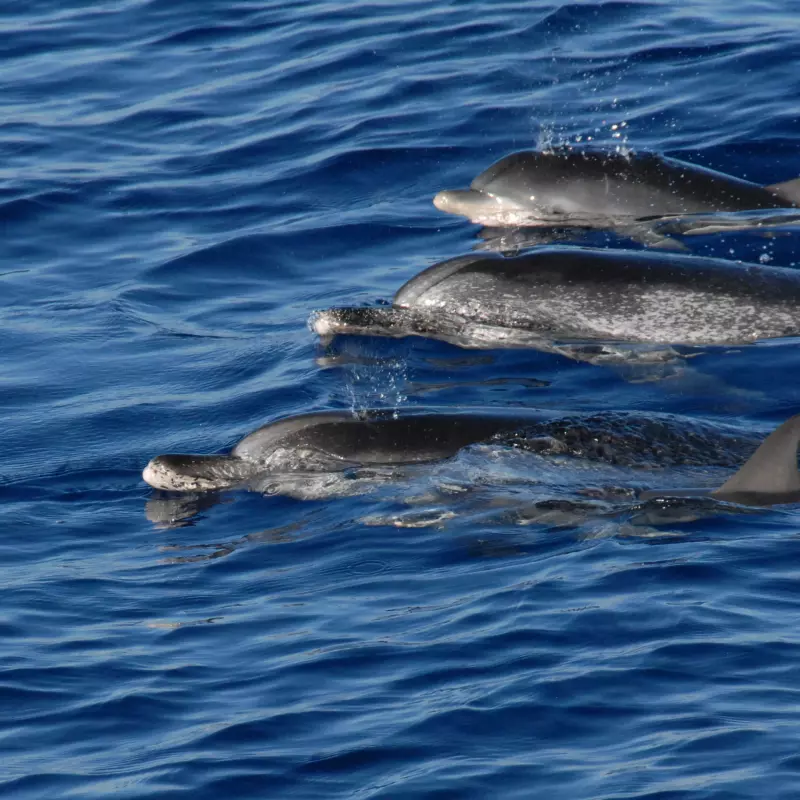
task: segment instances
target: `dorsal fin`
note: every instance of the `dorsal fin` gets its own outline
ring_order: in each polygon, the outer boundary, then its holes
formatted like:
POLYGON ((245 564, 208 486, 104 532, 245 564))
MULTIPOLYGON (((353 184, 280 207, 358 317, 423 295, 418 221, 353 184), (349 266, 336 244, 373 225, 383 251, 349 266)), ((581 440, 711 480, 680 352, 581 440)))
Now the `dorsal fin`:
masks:
POLYGON ((795 415, 781 425, 771 434, 764 441, 741 469, 719 488, 712 492, 715 497, 742 492, 770 494, 800 492, 800 474, 797 463, 797 451, 800 440, 800 415, 795 415))
POLYGON ((800 178, 770 185, 765 188, 782 198, 800 207, 800 178))

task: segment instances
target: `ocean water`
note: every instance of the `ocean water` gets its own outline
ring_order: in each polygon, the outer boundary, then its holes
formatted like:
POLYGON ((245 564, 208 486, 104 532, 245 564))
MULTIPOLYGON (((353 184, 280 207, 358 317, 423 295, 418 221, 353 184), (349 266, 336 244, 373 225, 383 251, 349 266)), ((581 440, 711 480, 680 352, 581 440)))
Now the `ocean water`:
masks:
MULTIPOLYGON (((723 464, 625 467, 475 447, 449 462, 386 481, 366 478, 185 498, 158 495, 141 482, 141 469, 158 452, 223 452, 248 432, 278 416, 320 409, 478 406, 583 414, 612 411, 674 416, 754 440, 800 409, 800 351, 796 340, 700 351, 673 374, 644 374, 527 351, 469 351, 421 339, 317 342, 306 325, 313 309, 381 301, 420 269, 478 245, 477 228, 433 209, 437 190, 462 186, 492 161, 516 149, 576 143, 656 150, 765 184, 800 176, 800 30, 789 0, 552 3, 478 0, 215 2, 33 0, 0 4, 0 328, 3 446, 0 474, 0 795, 15 798, 525 798, 711 800, 800 797, 800 512, 792 505, 759 511, 719 507, 666 517, 606 489, 721 482, 731 469, 723 464)), ((691 252, 795 267, 800 236, 788 226, 687 238, 691 252)))

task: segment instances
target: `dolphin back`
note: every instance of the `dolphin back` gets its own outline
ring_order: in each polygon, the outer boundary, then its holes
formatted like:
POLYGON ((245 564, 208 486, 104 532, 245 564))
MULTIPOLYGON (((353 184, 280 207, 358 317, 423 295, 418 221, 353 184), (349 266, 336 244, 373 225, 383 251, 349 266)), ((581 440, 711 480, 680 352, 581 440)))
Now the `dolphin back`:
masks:
POLYGON ((332 411, 328 412, 314 412, 291 417, 273 422, 263 426, 240 440, 231 452, 232 456, 251 461, 260 461, 277 447, 300 434, 309 432, 318 426, 328 423, 339 423, 351 421, 354 417, 352 413, 347 411, 332 411))
POLYGON ((393 305, 403 307, 413 306, 418 299, 431 289, 465 268, 470 267, 478 268, 487 265, 490 270, 492 265, 504 261, 501 255, 493 253, 481 253, 458 256, 432 265, 416 275, 404 284, 396 293, 393 299, 393 305))

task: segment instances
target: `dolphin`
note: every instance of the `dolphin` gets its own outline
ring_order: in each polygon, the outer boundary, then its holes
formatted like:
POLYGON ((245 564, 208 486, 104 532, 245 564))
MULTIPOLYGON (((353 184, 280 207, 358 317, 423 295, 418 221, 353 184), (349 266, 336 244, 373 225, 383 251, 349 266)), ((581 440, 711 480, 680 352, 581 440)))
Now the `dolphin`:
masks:
POLYGON ((753 454, 737 472, 717 489, 710 490, 694 489, 680 489, 663 491, 651 490, 640 493, 640 500, 707 495, 714 499, 743 505, 768 506, 800 502, 800 474, 798 470, 797 453, 800 442, 800 415, 795 415, 783 423, 764 440, 753 454))
POLYGON ((143 470, 143 479, 154 488, 167 491, 200 493, 246 485, 266 476, 306 475, 349 471, 362 467, 396 467, 440 461, 450 458, 469 445, 494 442, 545 455, 568 456, 626 466, 713 465, 731 467, 740 464, 755 448, 755 441, 704 423, 677 418, 667 414, 646 415, 616 412, 559 416, 557 412, 531 409, 523 412, 451 410, 447 411, 372 409, 355 414, 345 411, 307 413, 271 422, 245 437, 227 455, 161 455, 152 459, 143 470))
POLYGON ((395 295, 391 306, 337 308, 315 312, 308 321, 313 331, 325 338, 340 333, 399 337, 419 335, 471 348, 528 347, 584 360, 628 358, 614 343, 630 345, 719 345, 740 344, 800 334, 800 270, 662 253, 552 246, 508 259, 493 253, 470 254, 433 265, 405 283, 395 295))
POLYGON ((467 190, 441 190, 434 198, 434 205, 442 211, 467 217, 473 222, 494 227, 509 226, 566 226, 614 228, 656 218, 696 214, 800 207, 800 178, 767 186, 763 186, 690 163, 648 152, 626 154, 614 151, 560 149, 551 152, 523 151, 505 156, 478 175, 467 190))

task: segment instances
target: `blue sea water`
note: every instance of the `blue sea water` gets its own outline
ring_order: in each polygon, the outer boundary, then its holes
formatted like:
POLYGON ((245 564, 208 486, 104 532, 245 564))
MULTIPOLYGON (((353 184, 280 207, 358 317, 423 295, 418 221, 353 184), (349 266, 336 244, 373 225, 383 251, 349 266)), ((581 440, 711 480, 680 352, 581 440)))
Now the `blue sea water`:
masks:
MULTIPOLYGON (((423 339, 342 341, 322 348, 305 325, 313 309, 383 300, 421 268, 475 247, 477 228, 432 208, 435 191, 462 186, 495 159, 516 149, 576 142, 656 150, 765 184, 800 176, 800 26, 789 0, 600 2, 454 0, 233 2, 33 0, 0 4, 0 400, 4 420, 0 488, 0 795, 17 798, 521 798, 723 800, 800 797, 800 515, 796 507, 716 514, 665 526, 633 526, 626 512, 573 520, 524 516, 540 473, 567 495, 581 484, 648 483, 648 475, 474 452, 391 485, 345 489, 305 485, 299 495, 236 492, 182 502, 151 492, 139 475, 157 452, 222 452, 255 427, 283 415, 327 408, 476 406, 680 414, 759 437, 800 408, 800 353, 796 340, 702 351, 681 374, 659 381, 532 351, 467 351, 423 339)), ((799 235, 789 227, 686 238, 694 253, 795 266, 799 235)))

